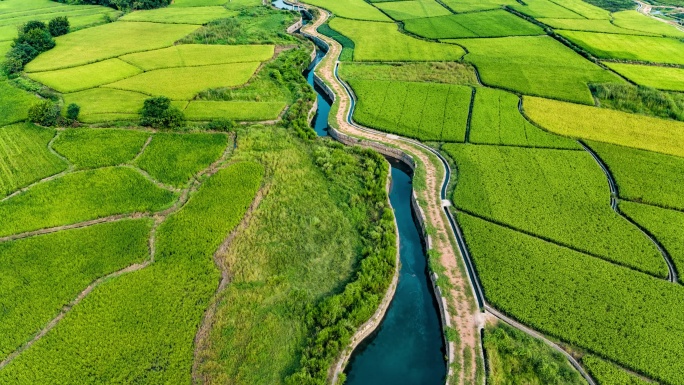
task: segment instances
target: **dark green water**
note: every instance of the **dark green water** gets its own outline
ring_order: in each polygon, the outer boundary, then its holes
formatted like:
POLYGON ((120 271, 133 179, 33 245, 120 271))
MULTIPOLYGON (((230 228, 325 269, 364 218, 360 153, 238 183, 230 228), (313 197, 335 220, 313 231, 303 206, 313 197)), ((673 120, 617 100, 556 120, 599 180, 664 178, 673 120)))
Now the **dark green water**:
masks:
POLYGON ((400 237, 400 256, 402 264, 396 294, 383 321, 377 331, 355 350, 346 371, 348 385, 392 384, 421 385, 443 384, 446 376, 445 352, 437 306, 428 281, 426 259, 418 230, 413 218, 410 203, 412 191, 411 179, 408 174, 393 165, 392 172, 393 183, 390 198, 397 221, 400 237))

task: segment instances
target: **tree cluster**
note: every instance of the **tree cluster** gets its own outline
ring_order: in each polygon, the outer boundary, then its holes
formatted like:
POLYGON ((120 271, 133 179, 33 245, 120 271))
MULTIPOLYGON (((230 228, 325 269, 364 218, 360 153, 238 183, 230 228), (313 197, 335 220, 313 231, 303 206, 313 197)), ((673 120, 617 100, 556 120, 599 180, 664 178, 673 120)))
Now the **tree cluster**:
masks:
POLYGON ((182 111, 176 107, 171 106, 171 101, 166 97, 155 97, 144 100, 144 106, 140 112, 141 114, 140 124, 144 126, 149 126, 155 128, 181 128, 185 123, 185 117, 182 111))
POLYGON ((83 4, 107 6, 113 8, 120 10, 140 10, 160 8, 168 6, 171 2, 171 0, 56 0, 57 2, 71 4, 76 4, 78 5, 83 4))
POLYGON ((12 47, 6 56, 3 66, 4 73, 9 76, 14 75, 22 71, 25 65, 36 57, 41 53, 53 48, 55 45, 54 37, 60 36, 69 32, 69 22, 66 16, 53 18, 47 25, 43 22, 35 20, 28 22, 19 28, 19 33, 12 44, 12 47))

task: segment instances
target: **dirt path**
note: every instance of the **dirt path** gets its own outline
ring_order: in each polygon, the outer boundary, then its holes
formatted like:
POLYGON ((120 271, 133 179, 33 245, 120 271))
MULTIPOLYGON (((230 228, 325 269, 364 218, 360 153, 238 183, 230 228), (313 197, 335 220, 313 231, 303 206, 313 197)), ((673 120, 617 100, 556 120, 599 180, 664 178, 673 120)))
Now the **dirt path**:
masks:
POLYGON ((476 384, 476 361, 479 354, 479 340, 478 329, 480 322, 480 316, 473 301, 466 294, 471 288, 464 271, 459 268, 459 257, 452 246, 449 225, 443 210, 440 192, 446 173, 440 162, 433 162, 429 151, 416 144, 405 141, 394 135, 389 135, 363 130, 347 122, 347 115, 351 105, 351 99, 343 85, 339 82, 335 75, 337 61, 342 49, 341 45, 332 39, 318 33, 316 29, 327 20, 329 14, 319 9, 317 20, 303 27, 302 31, 326 42, 330 50, 317 68, 317 74, 331 87, 339 101, 339 108, 334 118, 341 131, 347 134, 397 147, 411 154, 419 165, 425 168, 426 182, 426 189, 418 194, 421 202, 425 202, 425 211, 429 226, 435 230, 433 237, 433 247, 441 255, 440 262, 446 269, 446 274, 453 288, 448 296, 452 327, 460 334, 460 344, 455 347, 456 366, 461 368, 453 382, 460 384, 476 384))

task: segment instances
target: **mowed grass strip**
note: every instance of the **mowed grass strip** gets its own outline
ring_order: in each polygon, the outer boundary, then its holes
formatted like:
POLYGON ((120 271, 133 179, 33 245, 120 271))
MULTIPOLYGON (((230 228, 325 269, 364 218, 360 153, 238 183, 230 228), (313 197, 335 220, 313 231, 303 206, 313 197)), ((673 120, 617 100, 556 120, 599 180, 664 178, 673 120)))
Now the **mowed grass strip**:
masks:
POLYGON ((667 67, 617 63, 605 62, 604 64, 623 76, 637 84, 643 86, 665 90, 684 92, 684 69, 667 67))
POLYGON ((217 45, 183 44, 162 49, 125 55, 120 57, 120 59, 147 71, 157 69, 188 66, 197 66, 245 62, 264 62, 273 56, 275 47, 271 45, 217 45))
POLYGON ((204 7, 180 8, 167 7, 150 10, 142 10, 129 13, 120 19, 124 21, 139 21, 161 23, 192 24, 205 24, 211 21, 222 18, 228 18, 236 15, 237 13, 233 11, 228 11, 225 7, 219 6, 202 6, 204 7))
POLYGON ((610 206, 610 194, 604 174, 589 154, 582 151, 575 151, 510 147, 448 144, 443 148, 455 161, 459 171, 458 182, 452 198, 456 207, 482 217, 586 253, 663 278, 667 276, 667 266, 652 242, 636 228, 613 211, 610 206))
POLYGON ((286 102, 260 102, 238 101, 190 101, 184 112, 188 120, 208 120, 220 118, 238 121, 264 121, 277 119, 281 112, 286 106, 286 102))
POLYGON ((63 95, 64 101, 67 105, 73 103, 77 104, 82 108, 78 120, 85 121, 88 116, 107 114, 137 114, 142 107, 145 99, 149 98, 149 96, 138 92, 120 90, 109 88, 101 87, 63 95))
POLYGON ((520 101, 519 96, 500 90, 478 87, 476 91, 471 120, 471 128, 469 141, 473 143, 553 148, 580 149, 582 148, 573 140, 546 132, 533 125, 520 114, 518 107, 520 101))
POLYGON ((142 73, 142 70, 121 60, 114 58, 86 65, 58 70, 41 72, 28 73, 28 77, 62 93, 69 93, 83 90, 114 82, 142 73))
POLYGON ((684 123, 617 111, 534 97, 525 96, 523 100, 524 111, 531 120, 548 130, 557 134, 577 138, 591 140, 684 157, 684 123))
POLYGON ((240 223, 260 186, 264 171, 261 165, 243 162, 219 171, 205 182, 182 209, 168 218, 158 229, 155 262, 146 268, 105 282, 88 295, 78 306, 74 307, 54 329, 0 372, 0 383, 25 384, 49 383, 56 378, 67 384, 75 384, 91 381, 109 383, 130 382, 187 384, 191 383, 195 334, 222 276, 214 264, 213 255, 232 230, 240 223))
POLYGON ((453 142, 464 142, 469 107, 472 91, 470 87, 455 85, 411 82, 351 80, 350 84, 358 98, 358 103, 353 117, 358 123, 384 131, 422 140, 427 141, 431 140, 453 142))
POLYGON ((477 39, 463 39, 455 41, 466 47, 470 52, 464 59, 476 66, 484 84, 525 94, 541 96, 593 105, 594 101, 588 87, 588 83, 624 82, 618 77, 587 60, 559 42, 548 36, 536 37, 512 37, 477 39))
POLYGON ((8 235, 64 225, 120 214, 139 212, 154 212, 169 207, 176 198, 176 194, 158 187, 143 177, 140 173, 128 168, 102 168, 68 174, 62 177, 36 185, 26 192, 0 203, 0 217, 13 219, 0 222, 0 237, 8 235))
POLYGON ((541 35, 545 32, 539 27, 523 19, 503 10, 478 12, 408 20, 404 22, 404 26, 407 31, 417 35, 432 39, 462 38, 471 37, 494 37, 524 35, 541 35))
POLYGON ((673 26, 667 23, 664 23, 655 19, 644 15, 635 10, 628 10, 626 11, 616 12, 612 14, 613 22, 616 26, 628 29, 642 31, 661 35, 679 37, 684 37, 684 32, 673 26))
POLYGON ((391 20, 376 8, 363 0, 340 0, 336 1, 322 0, 306 0, 307 3, 329 10, 335 15, 345 18, 362 20, 391 22, 391 20))
POLYGON ((29 63, 25 68, 27 72, 45 71, 82 65, 92 63, 130 53, 162 48, 170 46, 179 39, 197 29, 197 25, 151 23, 147 22, 115 22, 70 33, 55 39, 57 44, 55 48, 45 52, 29 63))
POLYGON ((563 36, 598 58, 609 59, 634 60, 648 62, 676 64, 684 64, 684 43, 674 38, 644 36, 609 34, 575 31, 557 31, 563 36))
POLYGON ((258 61, 249 63, 236 63, 204 66, 169 68, 150 71, 116 82, 109 84, 103 87, 139 92, 152 96, 165 96, 175 100, 189 100, 196 96, 200 91, 210 88, 239 86, 247 82, 255 72, 260 64, 258 61))
POLYGON ((38 332, 83 290, 96 279, 149 258, 148 242, 151 226, 151 220, 124 220, 118 222, 102 224, 86 228, 70 230, 8 242, 0 243, 0 259, 2 263, 0 270, 0 306, 4 309, 0 316, 0 360, 4 359, 38 332))
POLYGON ((18 189, 38 180, 58 173, 66 169, 67 165, 59 158, 48 150, 47 145, 55 134, 54 130, 40 127, 30 124, 17 124, 0 128, 0 197, 7 195, 18 189))
POLYGON ((393 23, 372 22, 351 20, 339 18, 335 18, 330 21, 330 27, 353 40, 355 46, 353 57, 355 61, 457 61, 466 53, 461 47, 416 39, 399 32, 397 25, 393 23))
POLYGON ((65 129, 55 141, 53 146, 56 151, 63 155, 79 169, 120 165, 132 161, 142 148, 146 140, 150 137, 150 133, 140 131, 116 129, 65 129))
POLYGON ((434 0, 411 0, 407 1, 393 1, 378 3, 374 5, 382 10, 395 20, 404 20, 418 18, 430 17, 448 15, 452 14, 450 11, 438 3, 434 0))
POLYGON ((154 135, 152 140, 138 160, 137 165, 159 181, 179 187, 186 185, 198 172, 204 169, 219 158, 227 147, 229 140, 228 136, 224 134, 194 133, 189 134, 159 133, 154 135))

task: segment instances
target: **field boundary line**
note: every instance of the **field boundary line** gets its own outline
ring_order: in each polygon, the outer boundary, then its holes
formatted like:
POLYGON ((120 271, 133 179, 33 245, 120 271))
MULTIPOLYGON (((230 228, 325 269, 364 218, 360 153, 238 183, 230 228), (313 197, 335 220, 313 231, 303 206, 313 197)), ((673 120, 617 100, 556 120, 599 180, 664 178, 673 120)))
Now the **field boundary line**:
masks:
POLYGON ((130 164, 135 164, 142 155, 149 145, 153 139, 154 134, 150 134, 138 153, 136 155, 130 162, 130 164))

